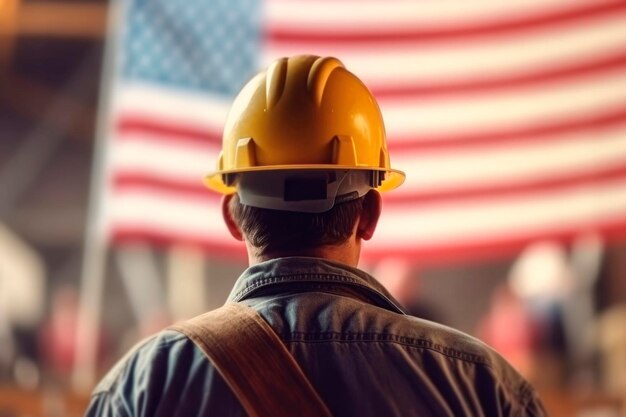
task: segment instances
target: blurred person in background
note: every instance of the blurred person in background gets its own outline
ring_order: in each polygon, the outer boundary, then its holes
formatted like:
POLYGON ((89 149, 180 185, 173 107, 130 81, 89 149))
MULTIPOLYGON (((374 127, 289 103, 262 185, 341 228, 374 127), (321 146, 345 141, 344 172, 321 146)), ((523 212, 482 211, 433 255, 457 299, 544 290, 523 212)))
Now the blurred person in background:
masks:
POLYGON ((478 336, 504 356, 524 377, 533 380, 537 371, 535 360, 538 353, 540 332, 539 324, 520 298, 514 293, 508 285, 504 284, 497 287, 493 292, 489 309, 485 316, 480 320, 477 331, 478 336))
POLYGON ((410 263, 400 258, 392 257, 386 257, 376 264, 373 274, 378 280, 402 306, 404 312, 413 316, 440 323, 444 323, 440 312, 424 297, 420 277, 416 272, 412 271, 410 263))
POLYGON ((0 311, 0 380, 4 380, 9 378, 14 361, 15 351, 15 341, 10 326, 10 324, 4 315, 0 311))
MULTIPOLYGON (((546 414, 532 387, 495 352, 476 339, 455 330, 405 314, 385 288, 371 276, 357 268, 363 242, 373 237, 381 211, 380 191, 389 191, 401 185, 405 174, 390 167, 382 118, 376 102, 366 87, 336 59, 311 56, 298 56, 278 60, 251 80, 236 98, 224 129, 223 150, 216 172, 208 175, 205 182, 212 189, 225 194, 222 205, 224 221, 233 237, 245 243, 250 266, 236 282, 228 301, 250 305, 279 335, 333 416, 542 416, 546 414)), ((87 416, 244 416, 245 411, 204 353, 183 334, 168 329, 140 344, 108 374, 94 391, 87 416)))
MULTIPOLYGON (((40 327, 38 337, 40 352, 45 368, 49 372, 48 376, 58 383, 66 384, 69 380, 72 370, 75 365, 77 350, 76 332, 80 314, 79 305, 79 295, 76 288, 71 285, 63 284, 53 291, 50 312, 47 318, 40 327)), ((107 353, 103 328, 99 328, 94 334, 100 355, 105 356, 107 353)))

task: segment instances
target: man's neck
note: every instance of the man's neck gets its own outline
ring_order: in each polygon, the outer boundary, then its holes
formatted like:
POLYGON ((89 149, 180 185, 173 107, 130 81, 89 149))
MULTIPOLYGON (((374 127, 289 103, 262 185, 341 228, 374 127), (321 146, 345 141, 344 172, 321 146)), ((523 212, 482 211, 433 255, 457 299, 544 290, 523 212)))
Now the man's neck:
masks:
POLYGON ((267 251, 261 254, 257 249, 247 244, 248 260, 250 266, 269 260, 284 257, 294 257, 298 256, 305 257, 315 257, 341 263, 353 267, 357 267, 360 254, 360 244, 346 242, 340 245, 330 245, 301 250, 289 250, 267 251))

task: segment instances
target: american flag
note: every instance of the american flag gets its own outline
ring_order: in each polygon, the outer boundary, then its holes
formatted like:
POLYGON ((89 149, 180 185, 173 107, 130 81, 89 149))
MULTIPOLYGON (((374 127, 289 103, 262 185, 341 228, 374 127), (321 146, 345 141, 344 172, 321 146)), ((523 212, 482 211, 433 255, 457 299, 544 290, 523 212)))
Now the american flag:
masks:
POLYGON ((242 246, 231 238, 221 220, 218 196, 202 187, 202 175, 213 169, 221 144, 221 128, 234 94, 253 74, 277 57, 304 53, 335 56, 366 83, 378 99, 385 119, 392 166, 407 171, 406 184, 384 196, 383 214, 375 237, 364 246, 367 257, 402 256, 428 263, 513 255, 531 242, 544 239, 567 241, 587 232, 599 233, 608 241, 626 238, 626 0, 528 0, 512 2, 474 1, 345 0, 121 0, 120 40, 116 41, 106 144, 106 197, 101 211, 104 234, 110 243, 144 240, 165 246, 178 242, 198 244, 215 256, 244 253, 242 246))

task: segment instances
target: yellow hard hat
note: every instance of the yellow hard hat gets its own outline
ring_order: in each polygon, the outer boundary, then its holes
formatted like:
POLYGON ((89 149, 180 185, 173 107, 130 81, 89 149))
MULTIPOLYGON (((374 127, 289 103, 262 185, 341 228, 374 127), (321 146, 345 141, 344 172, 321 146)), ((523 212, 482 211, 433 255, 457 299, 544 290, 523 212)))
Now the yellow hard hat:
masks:
MULTIPOLYGON (((394 189, 403 183, 405 176, 403 172, 390 168, 384 125, 380 110, 373 96, 364 84, 335 58, 304 55, 278 59, 247 83, 236 98, 226 121, 223 136, 223 148, 218 160, 217 170, 205 176, 205 183, 209 188, 224 194, 239 192, 241 197, 259 187, 271 188, 267 181, 285 181, 298 175, 310 179, 316 177, 315 173, 330 172, 334 173, 361 172, 371 176, 369 189, 384 191, 394 189)), ((279 195, 268 203, 252 204, 272 208, 285 209, 276 199, 281 199, 279 195)), ((307 211, 303 201, 311 198, 303 196, 282 200, 301 201, 294 211, 307 211)), ((351 183, 358 184, 361 174, 352 175, 351 183)), ((345 191, 350 188, 344 184, 338 191, 345 191)), ((331 175, 326 182, 336 180, 336 175, 331 175)))

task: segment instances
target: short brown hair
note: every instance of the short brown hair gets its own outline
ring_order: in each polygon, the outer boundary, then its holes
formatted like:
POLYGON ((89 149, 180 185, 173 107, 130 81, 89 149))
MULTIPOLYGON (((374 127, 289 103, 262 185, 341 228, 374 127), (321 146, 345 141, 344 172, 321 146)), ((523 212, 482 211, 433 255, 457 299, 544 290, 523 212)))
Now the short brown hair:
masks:
POLYGON ((338 204, 328 211, 321 213, 305 213, 266 209, 243 205, 235 193, 229 204, 229 210, 232 217, 249 242, 262 254, 268 252, 286 250, 293 251, 316 248, 321 246, 341 244, 346 241, 351 234, 363 208, 364 197, 338 204))

